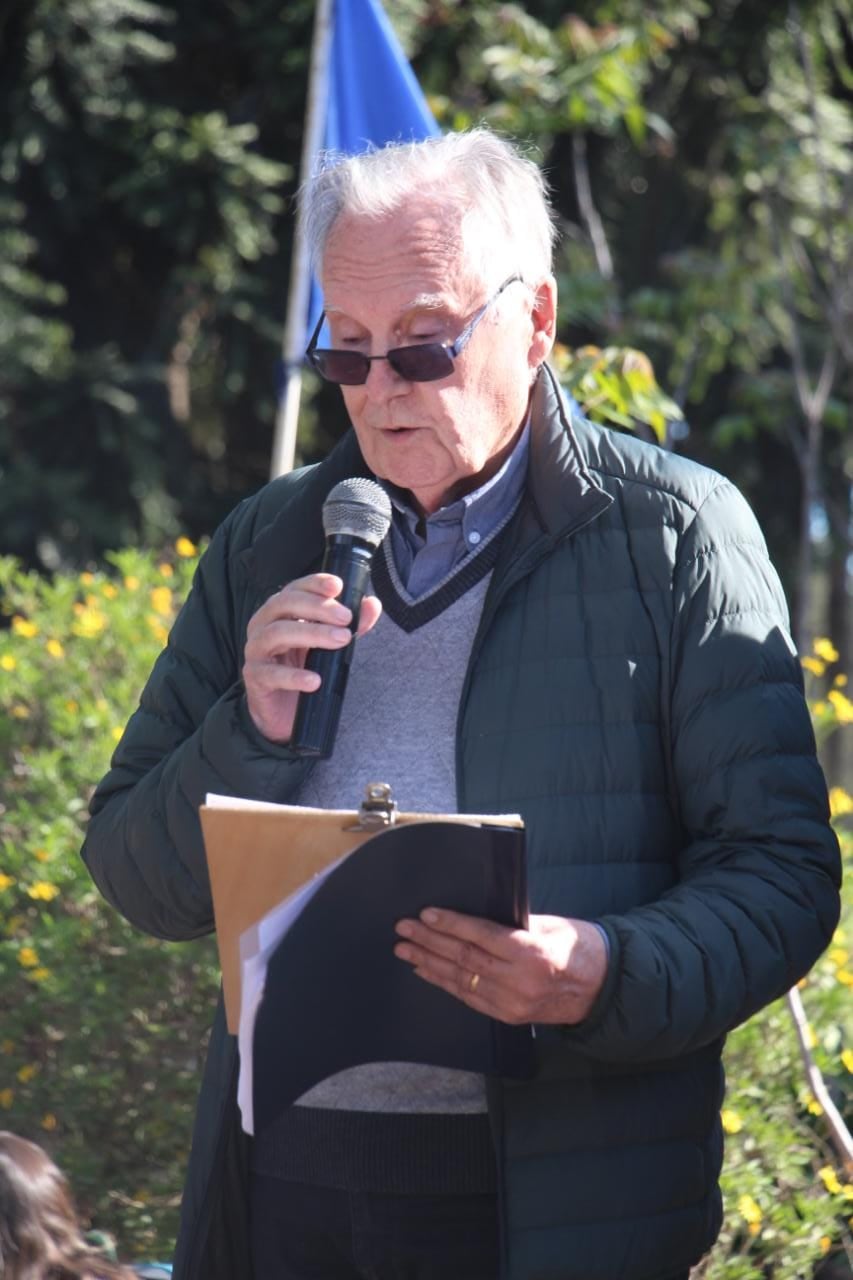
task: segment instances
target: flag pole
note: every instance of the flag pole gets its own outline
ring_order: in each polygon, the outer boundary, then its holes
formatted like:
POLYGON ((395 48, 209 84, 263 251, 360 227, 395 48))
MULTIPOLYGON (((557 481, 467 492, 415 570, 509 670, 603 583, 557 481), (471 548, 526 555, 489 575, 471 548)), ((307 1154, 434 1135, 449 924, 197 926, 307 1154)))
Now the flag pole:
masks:
MULTIPOLYGON (((311 273, 301 205, 297 210, 282 353, 284 384, 277 408, 270 474, 272 479, 293 469, 295 456, 302 383, 302 361, 311 273)), ((334 0, 317 0, 309 72, 309 82, 300 172, 301 182, 310 176, 314 158, 322 144, 325 123, 334 0)))

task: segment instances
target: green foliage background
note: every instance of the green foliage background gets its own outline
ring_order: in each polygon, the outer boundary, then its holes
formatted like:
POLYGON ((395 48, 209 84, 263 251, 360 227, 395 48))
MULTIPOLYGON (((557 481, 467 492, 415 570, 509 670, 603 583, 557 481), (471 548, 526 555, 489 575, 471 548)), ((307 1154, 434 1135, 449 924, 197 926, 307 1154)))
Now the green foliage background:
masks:
MULTIPOLYGON (((0 770, 4 780, 0 825, 0 1123, 46 1144, 69 1174, 84 1211, 96 1227, 116 1233, 125 1258, 170 1255, 203 1053, 219 982, 213 941, 169 945, 138 934, 99 898, 78 856, 92 784, 106 769, 110 754, 190 582, 196 551, 185 538, 161 557, 131 549, 109 556, 103 570, 46 577, 0 558, 0 602, 7 626, 0 634, 0 770)), ((700 1274, 712 1280, 799 1280, 817 1264, 850 1258, 853 1183, 833 1153, 819 1108, 807 1088, 787 1010, 778 1002, 732 1035, 728 1052, 729 1090, 723 1119, 730 1132, 725 1182, 728 1213, 721 1241, 700 1274)), ((849 1124, 853 1118, 853 1031, 850 992, 853 981, 853 895, 848 877, 844 918, 832 946, 801 991, 813 1028, 813 1051, 849 1124)), ((850 732, 853 710, 834 648, 824 638, 806 661, 819 734, 850 732)), ((836 787, 831 797, 849 873, 853 859, 853 796, 836 787)), ((843 1270, 820 1272, 826 1278, 850 1275, 843 1270)))

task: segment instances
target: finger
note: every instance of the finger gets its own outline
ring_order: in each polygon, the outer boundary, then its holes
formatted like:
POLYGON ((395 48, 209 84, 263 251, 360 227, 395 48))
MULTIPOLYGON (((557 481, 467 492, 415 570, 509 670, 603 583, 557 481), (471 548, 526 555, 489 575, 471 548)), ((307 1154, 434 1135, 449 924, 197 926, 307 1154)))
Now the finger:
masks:
POLYGON ((320 675, 305 668, 301 663, 293 665, 272 661, 251 661, 244 664, 242 675, 244 685, 250 697, 265 696, 271 694, 285 692, 315 692, 322 683, 320 675))
POLYGON ((361 605, 357 635, 361 636, 372 630, 382 613, 382 603, 376 596, 364 596, 361 605))
POLYGON ((467 971, 433 957, 421 964, 415 965, 413 970, 416 976, 460 1000, 473 1009, 488 1016, 512 1025, 518 1025, 531 1021, 524 996, 499 979, 477 970, 467 971))
POLYGON ((335 649, 344 647, 352 641, 352 635, 348 628, 298 619, 287 619, 268 624, 260 630, 248 635, 243 658, 249 663, 270 662, 282 657, 287 657, 293 665, 303 665, 305 653, 310 649, 335 649))
POLYGON ((452 911, 448 909, 429 907, 421 912, 418 920, 401 921, 398 930, 402 935, 414 937, 427 946, 425 931, 460 944, 478 947, 484 952, 510 961, 517 952, 519 940, 527 938, 526 931, 504 926, 489 920, 452 911))
POLYGON ((250 620, 247 629, 247 635, 283 618, 319 620, 345 625, 351 621, 351 611, 335 599, 343 588, 342 580, 336 575, 319 573, 293 581, 271 596, 255 613, 250 620))
POLYGON ((418 969, 440 974, 455 986, 469 980, 472 973, 493 976, 499 980, 506 976, 507 964, 490 953, 474 945, 428 931, 420 932, 416 930, 408 931, 398 928, 402 941, 396 944, 394 953, 418 969))
POLYGON ((483 1007, 485 993, 484 984, 487 980, 479 970, 464 967, 451 960, 406 944, 398 944, 395 948, 395 955, 411 964, 416 975, 475 1007, 483 1007))

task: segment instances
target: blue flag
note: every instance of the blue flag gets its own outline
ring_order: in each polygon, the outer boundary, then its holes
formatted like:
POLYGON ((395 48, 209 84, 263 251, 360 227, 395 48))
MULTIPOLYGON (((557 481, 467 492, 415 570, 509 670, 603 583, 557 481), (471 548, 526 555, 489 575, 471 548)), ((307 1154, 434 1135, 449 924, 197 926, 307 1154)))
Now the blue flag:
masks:
POLYGON ((379 145, 396 140, 410 141, 436 135, 440 132, 379 0, 336 0, 335 4, 325 141, 325 147, 353 154, 364 151, 370 144, 379 145))
MULTIPOLYGON (((410 141, 438 135, 440 131, 379 0, 335 0, 324 143, 324 148, 352 154, 393 141, 410 141)), ((312 285, 306 341, 322 309, 322 296, 315 281, 312 285)))

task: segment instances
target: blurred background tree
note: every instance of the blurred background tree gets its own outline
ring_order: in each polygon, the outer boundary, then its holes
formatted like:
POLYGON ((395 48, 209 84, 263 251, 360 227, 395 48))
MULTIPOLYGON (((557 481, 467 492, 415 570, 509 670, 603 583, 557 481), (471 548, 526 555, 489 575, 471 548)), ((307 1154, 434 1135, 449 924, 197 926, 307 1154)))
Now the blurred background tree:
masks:
MULTIPOLYGON (((38 567, 82 566, 110 547, 210 531, 234 501, 263 482, 268 473, 313 5, 231 0, 156 4, 148 0, 10 0, 0 17, 0 519, 3 549, 38 567)), ((567 13, 563 1, 399 0, 391 13, 441 124, 458 128, 482 118, 526 141, 548 169, 564 234, 559 259, 562 340, 566 347, 639 348, 651 358, 661 384, 686 414, 687 426, 672 419, 667 443, 722 468, 744 488, 762 520, 792 599, 797 633, 831 632, 846 661, 849 646, 851 294, 850 275, 851 139, 850 0, 805 0, 785 6, 710 5, 706 0, 584 0, 567 13)), ((300 450, 307 460, 324 452, 344 427, 338 399, 309 380, 300 450)))
MULTIPOLYGON (((568 13, 562 0, 531 0, 523 5, 482 0, 397 0, 391 14, 440 124, 458 128, 482 119, 524 140, 548 170, 563 234, 559 255, 561 370, 587 409, 611 425, 628 425, 721 469, 741 486, 757 511, 789 595, 798 641, 829 633, 850 668, 851 478, 851 171, 851 0, 794 0, 777 7, 690 0, 580 0, 568 13), (646 354, 625 368, 625 348, 646 354)), ((108 548, 204 535, 269 473, 313 4, 269 1, 9 0, 0 15, 0 548, 41 569, 94 565, 108 548)), ((299 460, 321 457, 346 426, 338 394, 306 378, 299 460)))

